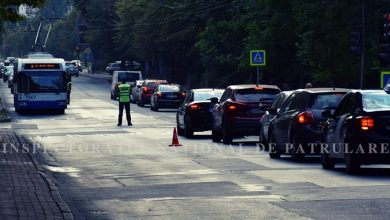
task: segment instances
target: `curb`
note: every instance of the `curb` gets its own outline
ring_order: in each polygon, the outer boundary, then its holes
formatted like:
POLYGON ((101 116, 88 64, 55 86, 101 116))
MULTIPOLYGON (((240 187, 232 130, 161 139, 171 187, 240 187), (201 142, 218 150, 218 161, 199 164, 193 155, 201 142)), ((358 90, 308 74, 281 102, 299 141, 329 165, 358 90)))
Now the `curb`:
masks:
MULTIPOLYGON (((34 165, 39 172, 39 173, 45 181, 50 191, 51 195, 53 199, 60 209, 65 220, 73 220, 75 219, 73 214, 70 208, 69 207, 62 198, 57 186, 56 185, 53 179, 49 176, 41 165, 36 158, 34 158, 29 152, 29 157, 32 161, 34 165)), ((20 136, 14 132, 16 136, 20 143, 24 144, 28 144, 28 146, 32 146, 32 145, 31 141, 27 138, 23 136, 20 136)))
POLYGON ((10 122, 12 121, 12 117, 10 116, 9 112, 5 106, 4 103, 3 99, 4 100, 5 100, 4 97, 3 93, 0 93, 0 100, 1 98, 0 103, 1 103, 0 106, 0 110, 4 110, 5 112, 5 116, 1 116, 0 119, 0 123, 10 122))

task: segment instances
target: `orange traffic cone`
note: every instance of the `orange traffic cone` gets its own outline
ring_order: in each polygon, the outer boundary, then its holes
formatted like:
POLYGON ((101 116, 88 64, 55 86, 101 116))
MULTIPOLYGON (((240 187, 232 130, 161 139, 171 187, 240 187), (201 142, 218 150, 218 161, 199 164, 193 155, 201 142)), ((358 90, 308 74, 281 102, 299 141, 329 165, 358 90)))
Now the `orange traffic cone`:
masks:
POLYGON ((169 147, 175 146, 173 147, 182 146, 179 142, 177 134, 176 127, 174 127, 173 132, 172 144, 168 146, 171 146, 169 147))

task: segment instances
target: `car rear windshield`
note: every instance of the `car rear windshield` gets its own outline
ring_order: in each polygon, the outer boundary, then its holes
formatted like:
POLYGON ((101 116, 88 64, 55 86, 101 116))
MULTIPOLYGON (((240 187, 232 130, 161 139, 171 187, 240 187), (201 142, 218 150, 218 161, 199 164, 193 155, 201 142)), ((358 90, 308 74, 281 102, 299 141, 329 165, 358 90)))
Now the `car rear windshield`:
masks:
POLYGON ((377 94, 373 93, 375 94, 363 94, 362 98, 363 100, 363 109, 367 111, 374 110, 389 110, 390 108, 390 95, 388 94, 377 94))
POLYGON ((235 98, 237 101, 248 102, 254 102, 269 101, 273 101, 275 97, 280 91, 276 89, 260 89, 250 88, 248 89, 242 89, 236 90, 235 98))
POLYGON ((119 72, 118 75, 118 81, 135 82, 137 80, 139 80, 139 73, 123 72, 119 72))
POLYGON ((313 94, 311 100, 309 107, 313 109, 323 110, 328 109, 335 109, 338 105, 345 94, 346 93, 322 93, 320 94, 313 94))
POLYGON ((194 101, 203 101, 208 100, 212 98, 216 98, 220 99, 224 91, 225 90, 214 90, 212 91, 202 91, 194 92, 194 101))
POLYGON ((179 92, 180 90, 179 86, 162 85, 161 85, 159 88, 160 91, 163 92, 179 92))

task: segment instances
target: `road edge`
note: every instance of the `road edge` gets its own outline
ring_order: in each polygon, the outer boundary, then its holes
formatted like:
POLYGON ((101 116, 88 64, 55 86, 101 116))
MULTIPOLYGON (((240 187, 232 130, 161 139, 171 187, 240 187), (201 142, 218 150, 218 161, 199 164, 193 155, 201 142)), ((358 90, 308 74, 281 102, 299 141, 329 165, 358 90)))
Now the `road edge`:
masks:
POLYGON ((9 112, 5 105, 4 106, 4 101, 2 101, 6 99, 4 99, 4 95, 1 91, 0 94, 0 111, 4 111, 4 117, 0 117, 0 123, 10 122, 12 121, 12 117, 11 117, 9 112))

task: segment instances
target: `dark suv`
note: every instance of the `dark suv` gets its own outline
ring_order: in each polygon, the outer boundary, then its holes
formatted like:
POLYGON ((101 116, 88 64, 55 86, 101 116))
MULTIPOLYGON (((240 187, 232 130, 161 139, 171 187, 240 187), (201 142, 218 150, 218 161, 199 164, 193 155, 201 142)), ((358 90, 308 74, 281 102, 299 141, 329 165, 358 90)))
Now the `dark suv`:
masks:
POLYGON ((290 153, 293 160, 302 159, 306 153, 319 150, 320 145, 313 146, 321 141, 322 127, 327 119, 321 115, 324 110, 334 110, 336 108, 343 97, 349 90, 345 89, 323 88, 313 88, 311 89, 307 89, 297 90, 291 94, 287 100, 283 104, 279 111, 275 109, 269 109, 269 113, 276 115, 276 118, 271 122, 269 130, 270 140, 272 143, 270 146, 269 154, 271 158, 279 158, 281 153, 290 153), (312 146, 317 147, 316 149, 311 149, 312 146))
POLYGON ((276 95, 281 91, 277 86, 267 85, 233 85, 226 88, 218 104, 215 105, 212 111, 213 118, 212 133, 212 139, 214 142, 218 142, 222 139, 223 143, 230 144, 234 137, 248 135, 257 135, 259 131, 259 120, 265 112, 266 108, 270 107, 276 95))

